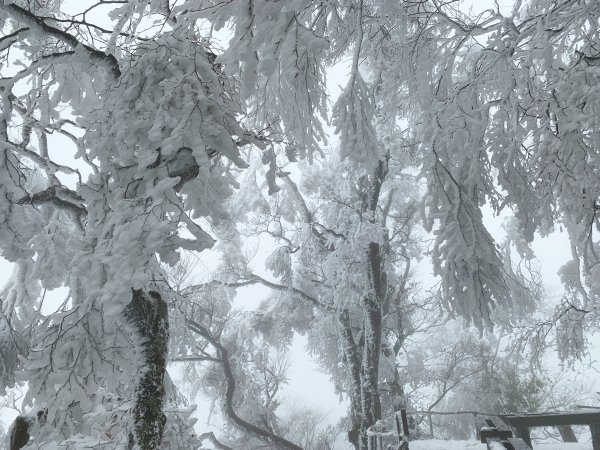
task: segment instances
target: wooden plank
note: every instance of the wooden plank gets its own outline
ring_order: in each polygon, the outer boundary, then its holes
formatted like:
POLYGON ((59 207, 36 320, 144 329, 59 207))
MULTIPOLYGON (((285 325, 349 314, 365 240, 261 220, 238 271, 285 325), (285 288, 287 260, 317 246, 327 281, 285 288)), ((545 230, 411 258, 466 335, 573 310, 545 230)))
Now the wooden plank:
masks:
POLYGON ((501 420, 496 418, 492 419, 484 419, 477 416, 475 419, 476 423, 477 435, 482 443, 486 443, 486 440, 490 438, 496 438, 505 439, 513 436, 512 430, 501 420))
POLYGON ((487 448, 487 450, 506 450, 506 448, 500 439, 498 438, 491 437, 486 440, 487 448))
POLYGON ((531 448, 533 448, 530 433, 529 427, 525 426, 521 426, 516 428, 516 433, 518 438, 520 438, 531 448))
POLYGON ((484 429, 484 430, 490 427, 490 424, 487 423, 483 417, 479 416, 475 416, 475 423, 477 434, 477 438, 481 440, 480 441, 481 443, 485 443, 485 438, 482 438, 481 434, 481 430, 484 429))
POLYGON ((482 416, 475 416, 475 423, 477 428, 486 427, 484 426, 489 426, 489 425, 482 416))
POLYGON ((513 436, 512 430, 504 428, 499 429, 494 427, 485 427, 480 429, 479 434, 479 438, 482 443, 485 443, 487 439, 494 438, 505 439, 513 436))
POLYGON ((557 428, 560 434, 563 441, 563 442, 568 443, 574 443, 578 442, 577 438, 571 426, 567 425, 568 426, 558 426, 557 428))
POLYGON ((514 450, 531 450, 531 447, 528 445, 526 443, 523 439, 519 438, 508 438, 507 440, 512 446, 514 450))
POLYGON ((529 427, 552 426, 581 425, 600 424, 600 412, 581 412, 583 413, 561 414, 540 414, 518 415, 503 415, 502 418, 512 426, 515 427, 529 427))
POLYGON ((493 419, 494 423, 497 427, 510 427, 510 424, 504 420, 502 416, 498 416, 493 419))

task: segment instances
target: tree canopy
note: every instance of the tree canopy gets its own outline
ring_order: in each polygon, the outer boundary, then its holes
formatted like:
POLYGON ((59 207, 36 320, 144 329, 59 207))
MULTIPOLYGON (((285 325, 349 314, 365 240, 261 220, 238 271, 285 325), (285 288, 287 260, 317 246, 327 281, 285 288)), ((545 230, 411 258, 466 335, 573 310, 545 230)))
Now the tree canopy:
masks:
MULTIPOLYGON (((594 0, 517 0, 507 9, 494 4, 475 14, 458 1, 320 0, 127 0, 69 3, 58 0, 12 0, 0 5, 0 256, 14 265, 14 275, 0 292, 0 393, 27 384, 25 402, 37 441, 55 447, 198 448, 207 438, 218 448, 251 448, 256 445, 295 449, 330 445, 326 435, 308 434, 277 417, 278 390, 285 381, 284 355, 295 332, 308 336, 310 350, 350 405, 345 430, 352 445, 362 450, 376 446, 375 430, 384 416, 406 408, 411 401, 405 388, 420 381, 439 390, 428 411, 445 400, 450 386, 468 389, 468 382, 526 385, 537 408, 543 385, 536 376, 519 374, 524 364, 493 350, 492 328, 511 334, 510 344, 537 356, 553 338, 564 361, 585 354, 585 333, 597 330, 599 283, 598 79, 600 4, 594 0), (194 434, 192 411, 166 371, 169 360, 180 362, 205 393, 218 400, 232 429, 228 438, 194 434), (564 227, 570 239, 571 256, 560 272, 565 291, 559 303, 548 308, 539 277, 531 269, 533 238, 547 234, 564 227), (467 333, 449 349, 411 348, 410 339, 428 332, 454 316, 488 334, 485 342, 467 333), (235 292, 247 285, 260 285, 273 294, 256 311, 243 313, 235 309, 235 292), (221 258, 199 283, 192 282, 185 256, 214 248, 221 258), (509 216, 506 241, 499 244, 485 225, 484 207, 509 216), (260 270, 246 257, 247 241, 265 236, 273 251, 260 270), (430 259, 440 287, 425 293, 413 276, 415 265, 430 259), (424 364, 419 375, 401 371, 403 357, 412 362, 428 353, 445 367, 443 375, 424 364), (326 76, 342 64, 347 68, 338 97, 329 96, 326 76), (45 293, 62 287, 64 300, 49 302, 45 293), (448 370, 446 355, 467 355, 448 370)), ((504 390, 490 406, 521 404, 504 390)))

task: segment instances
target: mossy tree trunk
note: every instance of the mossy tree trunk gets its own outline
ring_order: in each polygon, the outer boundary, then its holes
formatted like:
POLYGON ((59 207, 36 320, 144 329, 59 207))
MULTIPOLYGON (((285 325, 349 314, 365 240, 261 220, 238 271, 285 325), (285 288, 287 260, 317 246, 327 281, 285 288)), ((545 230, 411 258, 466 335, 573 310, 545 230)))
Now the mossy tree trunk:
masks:
POLYGON ((154 450, 159 449, 165 426, 166 418, 162 410, 165 394, 165 381, 167 349, 169 336, 168 317, 168 309, 166 303, 157 292, 151 291, 147 293, 141 290, 134 290, 131 303, 125 309, 125 317, 135 329, 142 341, 141 348, 141 363, 139 368, 140 374, 136 381, 133 410, 134 424, 129 436, 129 449, 135 448, 142 450, 154 450))

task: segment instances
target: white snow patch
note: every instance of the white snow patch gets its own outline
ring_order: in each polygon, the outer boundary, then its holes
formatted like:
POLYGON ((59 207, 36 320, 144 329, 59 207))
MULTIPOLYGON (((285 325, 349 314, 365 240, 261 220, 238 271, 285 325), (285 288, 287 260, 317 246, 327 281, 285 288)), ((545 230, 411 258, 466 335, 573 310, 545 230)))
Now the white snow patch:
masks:
MULTIPOLYGON (((486 446, 478 441, 474 440, 470 441, 465 441, 451 440, 447 441, 443 440, 423 440, 421 441, 411 441, 409 445, 410 450, 485 450, 486 446)), ((535 450, 591 450, 592 447, 591 442, 580 442, 576 443, 534 443, 535 450)))

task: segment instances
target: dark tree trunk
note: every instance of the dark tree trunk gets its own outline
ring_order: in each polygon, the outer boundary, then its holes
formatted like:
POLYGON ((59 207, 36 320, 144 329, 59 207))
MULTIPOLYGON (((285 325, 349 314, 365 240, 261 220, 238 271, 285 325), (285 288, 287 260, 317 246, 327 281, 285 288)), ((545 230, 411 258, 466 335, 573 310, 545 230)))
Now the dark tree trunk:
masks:
POLYGON ((369 448, 367 444, 367 430, 377 422, 381 417, 381 404, 378 390, 379 382, 379 354, 381 346, 381 311, 373 305, 365 310, 365 343, 363 351, 363 368, 361 388, 362 394, 363 421, 361 425, 361 431, 363 448, 369 448))
MULTIPOLYGON (((379 365, 382 337, 382 303, 383 293, 380 248, 378 243, 370 242, 368 250, 370 293, 365 297, 363 306, 364 314, 364 331, 365 341, 363 349, 362 374, 361 381, 363 420, 361 426, 361 448, 369 448, 367 430, 381 419, 381 405, 379 393, 379 365)), ((372 439, 372 448, 376 448, 376 440, 372 439)))
MULTIPOLYGON (((377 448, 377 437, 369 439, 367 432, 381 417, 381 404, 379 392, 379 365, 382 337, 382 310, 385 293, 385 274, 382 270, 383 262, 381 246, 378 242, 370 242, 367 249, 368 293, 364 298, 362 306, 364 317, 364 344, 362 348, 361 387, 361 402, 362 412, 360 432, 360 449, 377 448)), ((388 172, 387 159, 379 161, 369 185, 363 196, 363 212, 367 214, 369 220, 375 223, 382 185, 388 172)))
POLYGON ((19 450, 26 445, 29 441, 30 437, 29 432, 29 428, 30 424, 27 418, 21 416, 17 416, 12 425, 9 431, 9 450, 19 450))
POLYGON ((125 315, 127 319, 134 327, 142 341, 142 356, 143 366, 137 369, 142 373, 136 381, 133 407, 134 425, 129 437, 129 448, 137 447, 141 450, 158 450, 163 435, 166 419, 162 409, 165 396, 165 381, 167 349, 169 336, 168 317, 168 310, 167 305, 156 291, 146 293, 141 290, 134 290, 131 303, 125 308, 125 315))

